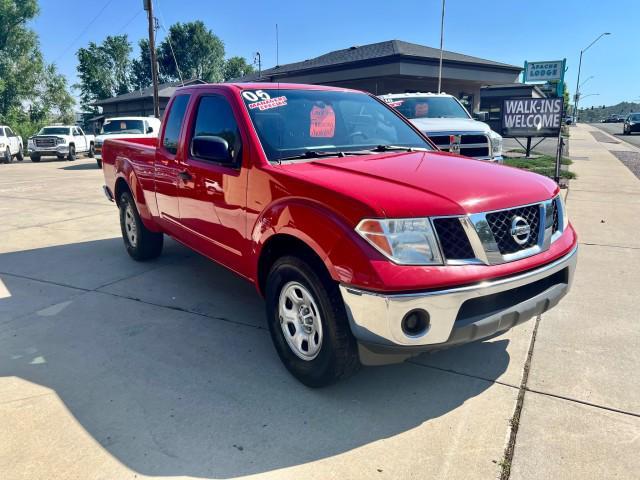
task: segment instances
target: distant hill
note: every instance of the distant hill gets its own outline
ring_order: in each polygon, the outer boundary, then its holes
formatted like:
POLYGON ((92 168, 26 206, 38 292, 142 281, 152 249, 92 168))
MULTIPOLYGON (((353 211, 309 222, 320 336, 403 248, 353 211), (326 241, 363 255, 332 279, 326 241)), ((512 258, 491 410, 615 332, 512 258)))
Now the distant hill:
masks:
POLYGON ((596 106, 585 109, 580 108, 580 121, 585 122, 597 122, 609 116, 609 115, 618 114, 626 115, 632 112, 640 112, 640 103, 628 102, 623 102, 612 106, 596 106))

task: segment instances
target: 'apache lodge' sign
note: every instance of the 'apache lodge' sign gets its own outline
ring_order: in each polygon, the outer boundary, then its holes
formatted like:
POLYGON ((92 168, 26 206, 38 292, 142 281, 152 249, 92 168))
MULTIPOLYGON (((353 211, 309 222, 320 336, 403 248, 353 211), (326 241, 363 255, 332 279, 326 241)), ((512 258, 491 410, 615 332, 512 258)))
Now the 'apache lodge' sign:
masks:
POLYGON ((562 122, 563 98, 517 98, 505 100, 502 111, 502 135, 509 137, 537 137, 558 136, 562 122))

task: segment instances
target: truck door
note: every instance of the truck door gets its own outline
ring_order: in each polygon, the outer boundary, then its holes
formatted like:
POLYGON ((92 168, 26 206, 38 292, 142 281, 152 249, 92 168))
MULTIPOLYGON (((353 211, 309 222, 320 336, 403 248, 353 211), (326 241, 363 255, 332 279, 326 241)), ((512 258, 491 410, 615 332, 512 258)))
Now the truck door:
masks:
POLYGON ((180 225, 180 220, 178 194, 178 176, 181 171, 181 166, 178 161, 178 157, 182 155, 182 151, 178 149, 180 136, 184 121, 185 114, 190 98, 189 94, 175 96, 169 105, 165 116, 163 138, 158 144, 154 166, 156 200, 160 216, 168 223, 168 228, 174 229, 180 225))
POLYGON ((74 127, 72 130, 75 146, 76 152, 83 152, 88 150, 86 139, 84 135, 78 127, 74 127))
POLYGON ((195 101, 194 110, 187 134, 183 136, 187 142, 185 146, 185 157, 179 183, 179 204, 181 225, 188 231, 199 250, 242 274, 246 229, 246 168, 242 168, 243 162, 248 162, 248 141, 241 128, 228 97, 220 93, 203 93, 195 101), (225 161, 214 161, 193 150, 193 138, 204 137, 216 137, 227 142, 230 158, 225 161))

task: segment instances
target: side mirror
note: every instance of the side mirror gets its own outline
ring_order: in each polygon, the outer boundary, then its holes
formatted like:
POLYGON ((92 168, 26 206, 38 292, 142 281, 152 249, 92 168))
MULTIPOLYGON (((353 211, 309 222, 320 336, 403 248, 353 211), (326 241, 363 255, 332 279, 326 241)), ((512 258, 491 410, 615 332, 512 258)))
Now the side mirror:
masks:
POLYGON ((192 139, 191 150, 194 157, 221 163, 229 164, 233 163, 233 157, 230 152, 228 142, 222 138, 217 136, 206 136, 197 136, 192 139))
POLYGON ((480 111, 482 112, 475 112, 473 116, 475 120, 482 122, 486 122, 489 120, 489 116, 488 112, 480 111))
POLYGON ((154 129, 153 131, 153 127, 149 126, 147 129, 146 133, 153 133, 154 129))

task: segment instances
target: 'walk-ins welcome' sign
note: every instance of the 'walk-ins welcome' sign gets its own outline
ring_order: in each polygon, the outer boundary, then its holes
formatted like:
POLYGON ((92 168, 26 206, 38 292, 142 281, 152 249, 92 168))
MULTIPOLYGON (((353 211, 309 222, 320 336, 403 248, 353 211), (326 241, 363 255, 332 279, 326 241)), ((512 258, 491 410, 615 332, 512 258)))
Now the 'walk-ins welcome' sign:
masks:
POLYGON ((516 98, 505 100, 502 111, 502 135, 508 137, 551 137, 559 135, 562 122, 563 106, 563 98, 516 98))

